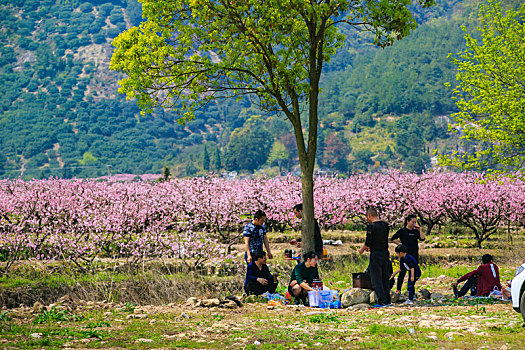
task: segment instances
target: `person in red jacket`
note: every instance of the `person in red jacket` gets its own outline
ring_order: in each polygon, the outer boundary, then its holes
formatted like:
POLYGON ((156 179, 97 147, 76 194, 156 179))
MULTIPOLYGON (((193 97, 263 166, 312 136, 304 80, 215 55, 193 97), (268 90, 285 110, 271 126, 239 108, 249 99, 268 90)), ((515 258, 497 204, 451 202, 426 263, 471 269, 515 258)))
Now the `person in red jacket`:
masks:
POLYGON ((470 290, 472 296, 487 296, 495 289, 502 292, 499 275, 499 267, 493 262, 493 258, 489 253, 482 256, 482 264, 475 270, 459 278, 456 282, 452 284, 455 297, 462 297, 470 290), (457 286, 461 281, 467 281, 458 292, 457 286))

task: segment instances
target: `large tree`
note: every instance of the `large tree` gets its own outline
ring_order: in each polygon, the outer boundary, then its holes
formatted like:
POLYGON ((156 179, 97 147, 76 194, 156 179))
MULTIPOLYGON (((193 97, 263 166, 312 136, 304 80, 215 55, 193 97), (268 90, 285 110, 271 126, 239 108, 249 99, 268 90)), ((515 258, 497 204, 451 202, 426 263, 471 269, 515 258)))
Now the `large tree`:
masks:
MULTIPOLYGON (((120 92, 137 101, 143 112, 151 112, 156 107, 176 109, 185 112, 181 117, 182 122, 191 120, 195 110, 216 99, 241 97, 247 94, 255 95, 258 108, 283 115, 293 124, 302 176, 302 194, 304 207, 302 229, 304 250, 313 250, 314 211, 313 196, 313 175, 317 145, 319 87, 323 66, 343 44, 344 36, 338 32, 337 25, 347 25, 373 33, 374 44, 383 48, 409 34, 417 25, 411 12, 412 0, 149 0, 142 0, 144 22, 119 35, 113 42, 116 48, 111 61, 111 69, 127 74, 120 82, 120 92)), ((434 0, 417 0, 417 5, 426 7, 434 4, 434 0)))
POLYGON ((525 11, 525 3, 517 10, 509 10, 505 15, 498 0, 488 0, 485 5, 480 6, 478 35, 465 34, 466 48, 454 62, 457 67, 457 78, 459 85, 454 91, 456 103, 460 111, 453 115, 455 123, 452 130, 462 132, 462 138, 475 143, 475 149, 470 152, 456 152, 450 156, 441 158, 443 164, 456 166, 466 169, 483 169, 506 170, 523 168, 525 161, 525 11))

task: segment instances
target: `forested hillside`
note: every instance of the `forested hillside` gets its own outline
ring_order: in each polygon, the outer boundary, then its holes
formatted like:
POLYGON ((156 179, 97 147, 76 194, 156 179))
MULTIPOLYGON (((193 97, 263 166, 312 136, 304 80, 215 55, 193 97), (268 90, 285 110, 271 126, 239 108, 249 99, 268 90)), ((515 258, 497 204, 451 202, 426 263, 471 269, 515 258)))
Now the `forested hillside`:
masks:
MULTIPOLYGON (((112 51, 111 40, 124 30, 141 22, 141 6, 136 0, 116 1, 42 0, 1 0, 0 9, 0 177, 50 177, 94 177, 114 173, 159 173, 164 166, 170 166, 172 175, 183 176, 221 170, 253 171, 273 166, 269 173, 293 170, 296 163, 293 134, 288 122, 278 115, 265 115, 253 107, 249 100, 221 102, 201 111, 196 120, 183 126, 177 123, 178 114, 163 110, 142 118, 134 101, 128 101, 117 93, 119 76, 107 68, 112 51)), ((347 35, 347 43, 327 65, 323 79, 318 165, 339 172, 371 171, 386 167, 418 171, 430 166, 430 155, 435 148, 445 152, 448 147, 456 148, 458 143, 447 140, 447 117, 455 108, 444 82, 454 82, 455 71, 447 55, 463 50, 464 42, 460 24, 472 29, 478 1, 439 0, 437 6, 416 15, 422 26, 409 37, 384 50, 371 47, 368 34, 341 28, 347 35)))

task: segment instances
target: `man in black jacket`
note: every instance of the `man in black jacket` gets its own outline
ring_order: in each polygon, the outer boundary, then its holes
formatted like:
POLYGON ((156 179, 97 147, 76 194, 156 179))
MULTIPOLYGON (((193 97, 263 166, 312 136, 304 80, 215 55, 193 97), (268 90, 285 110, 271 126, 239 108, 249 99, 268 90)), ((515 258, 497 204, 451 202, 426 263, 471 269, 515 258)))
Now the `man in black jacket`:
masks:
POLYGON ((270 272, 266 262, 266 253, 263 251, 257 251, 252 255, 253 261, 247 267, 244 289, 246 294, 251 294, 260 295, 266 292, 274 294, 278 284, 274 279, 274 276, 270 272))
MULTIPOLYGON (((321 236, 320 228, 318 222, 314 218, 314 251, 320 260, 323 256, 323 240, 321 236)), ((303 204, 301 203, 293 206, 293 211, 296 218, 302 220, 303 208, 303 204)), ((291 241, 292 244, 296 244, 299 249, 302 245, 301 239, 291 241)))
POLYGON ((385 222, 380 220, 376 208, 368 207, 366 214, 366 218, 369 223, 367 227, 366 239, 364 244, 359 250, 359 254, 363 254, 366 251, 370 251, 370 256, 369 269, 372 286, 376 294, 378 301, 375 307, 389 306, 391 304, 390 291, 390 283, 389 281, 392 269, 388 247, 388 243, 389 225, 385 222))

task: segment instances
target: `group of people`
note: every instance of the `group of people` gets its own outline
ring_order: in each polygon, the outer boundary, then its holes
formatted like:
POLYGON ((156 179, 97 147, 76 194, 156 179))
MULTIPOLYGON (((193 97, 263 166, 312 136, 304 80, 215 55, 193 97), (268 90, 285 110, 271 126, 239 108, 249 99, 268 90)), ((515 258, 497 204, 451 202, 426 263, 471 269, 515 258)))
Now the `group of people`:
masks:
MULTIPOLYGON (((394 279, 398 274, 396 293, 400 294, 404 279, 407 274, 408 305, 413 304, 415 299, 415 284, 421 276, 421 270, 419 264, 419 241, 425 240, 425 236, 417 224, 417 216, 409 215, 405 218, 404 227, 399 230, 389 239, 389 223, 380 220, 378 210, 370 206, 366 213, 366 219, 368 223, 365 242, 358 252, 362 254, 366 251, 370 252, 368 270, 372 286, 377 298, 377 303, 374 307, 383 307, 391 305, 390 291, 395 283, 394 279), (399 259, 399 267, 398 271, 393 271, 389 248, 389 241, 396 244, 395 253, 399 259)), ((271 274, 266 264, 267 258, 273 258, 270 248, 265 226, 266 215, 262 210, 258 210, 254 215, 253 221, 246 225, 243 232, 245 243, 245 260, 248 264, 244 288, 247 294, 261 295, 265 292, 274 293, 277 287, 277 276, 271 274)), ((510 297, 510 293, 500 285, 498 266, 494 262, 491 255, 485 254, 482 259, 483 264, 473 271, 461 277, 452 286, 455 297, 465 296, 470 289, 471 295, 480 296, 488 296, 491 292, 498 291, 505 297, 510 297), (457 287, 458 283, 466 281, 465 285, 458 291, 457 287)), ((314 280, 319 278, 318 259, 322 256, 323 244, 318 223, 315 220, 314 251, 303 254, 303 261, 295 266, 291 274, 288 291, 295 299, 296 304, 302 303, 306 305, 308 291, 314 290, 312 286, 314 280)), ((302 204, 298 204, 292 209, 296 218, 302 219, 302 204)))
MULTIPOLYGON (((421 270, 419 266, 419 251, 418 242, 425 239, 424 234, 417 225, 417 218, 414 214, 406 217, 403 228, 398 231, 391 237, 391 241, 396 244, 395 252, 399 259, 400 270, 393 272, 388 247, 389 224, 379 219, 378 211, 374 208, 368 208, 366 215, 368 223, 365 244, 359 250, 360 255, 366 251, 370 251, 370 261, 368 269, 373 289, 376 293, 377 299, 376 307, 383 307, 391 305, 390 291, 393 285, 393 279, 399 273, 396 293, 400 293, 404 277, 408 272, 408 281, 407 285, 408 297, 406 304, 413 304, 415 297, 415 284, 421 276, 421 270)), ((482 256, 482 264, 475 270, 461 277, 452 285, 455 297, 462 297, 470 290, 472 296, 483 297, 488 296, 492 293, 499 292, 504 298, 510 298, 510 292, 501 286, 498 266, 494 263, 493 258, 489 253, 482 256), (457 285, 463 281, 467 281, 463 287, 458 292, 457 285)))
MULTIPOLYGON (((254 215, 253 220, 244 227, 243 234, 245 245, 245 260, 248 265, 247 268, 244 289, 246 294, 251 294, 260 295, 266 292, 274 293, 278 284, 277 276, 271 274, 266 263, 267 259, 273 257, 268 240, 264 223, 266 219, 266 214, 261 210, 257 210, 254 215)), ((314 290, 312 287, 313 280, 319 278, 319 274, 317 266, 318 259, 322 256, 323 248, 323 242, 318 223, 314 220, 314 251, 303 254, 303 261, 297 264, 293 270, 288 288, 290 295, 294 297, 296 303, 307 303, 307 292, 314 290)), ((302 204, 296 204, 292 210, 296 218, 301 220, 303 216, 303 209, 302 204)), ((300 248, 301 244, 300 238, 292 242, 300 248)))

